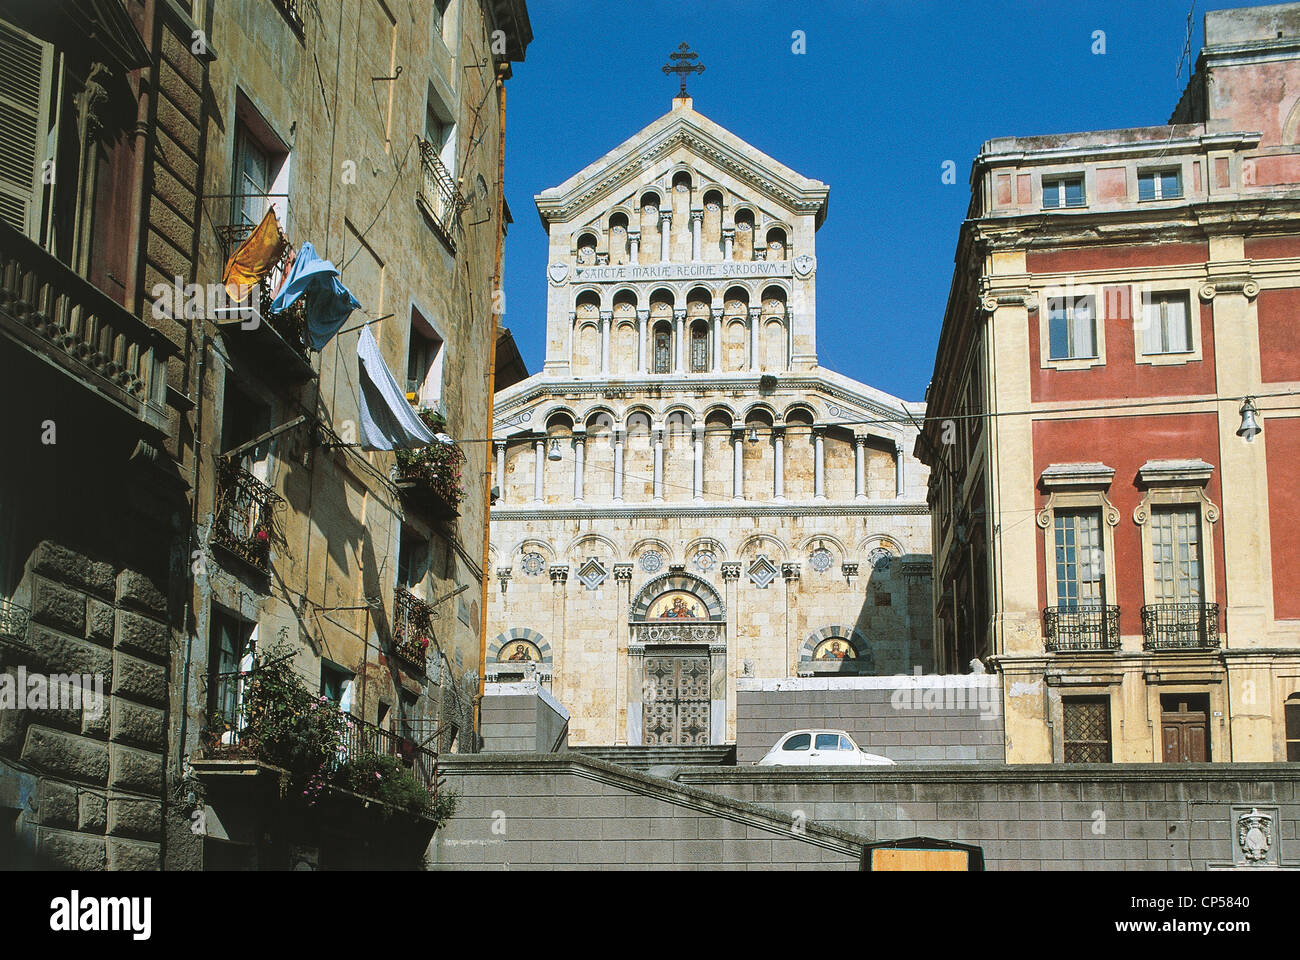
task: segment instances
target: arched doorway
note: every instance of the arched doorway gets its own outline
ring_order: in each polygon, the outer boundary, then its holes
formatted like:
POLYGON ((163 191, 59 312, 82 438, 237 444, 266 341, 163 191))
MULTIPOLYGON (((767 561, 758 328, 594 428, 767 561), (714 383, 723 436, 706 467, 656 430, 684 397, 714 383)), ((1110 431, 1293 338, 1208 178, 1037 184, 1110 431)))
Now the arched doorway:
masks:
POLYGON ((677 571, 647 581, 634 599, 630 611, 628 726, 628 742, 652 745, 704 745, 721 742, 724 735, 726 658, 725 607, 719 594, 705 580, 677 571))

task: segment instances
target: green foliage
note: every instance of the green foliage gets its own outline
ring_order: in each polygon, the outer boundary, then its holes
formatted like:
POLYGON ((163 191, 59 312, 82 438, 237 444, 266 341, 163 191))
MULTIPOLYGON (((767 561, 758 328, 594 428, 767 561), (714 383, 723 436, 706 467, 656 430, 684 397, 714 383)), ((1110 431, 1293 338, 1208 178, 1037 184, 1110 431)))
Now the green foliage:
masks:
POLYGON ((397 757, 373 753, 368 753, 355 758, 340 769, 336 778, 337 784, 358 794, 376 799, 400 811, 432 820, 438 828, 453 815, 459 798, 454 792, 439 789, 432 798, 410 768, 397 757))
MULTIPOLYGON (((412 480, 426 485, 455 510, 464 498, 465 492, 462 482, 462 468, 466 458, 459 446, 435 442, 421 448, 396 450, 396 455, 403 479, 412 480)), ((423 409, 418 414, 433 433, 446 432, 446 419, 433 410, 423 409)))

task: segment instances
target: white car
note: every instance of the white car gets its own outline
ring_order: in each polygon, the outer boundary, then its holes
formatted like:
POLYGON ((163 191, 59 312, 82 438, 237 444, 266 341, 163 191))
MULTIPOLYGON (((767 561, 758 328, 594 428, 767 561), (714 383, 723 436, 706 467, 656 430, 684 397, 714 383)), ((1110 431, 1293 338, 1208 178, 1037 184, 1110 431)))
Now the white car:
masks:
POLYGON ((864 766, 869 765, 895 765, 895 761, 883 756, 863 752, 846 731, 829 729, 805 729, 791 732, 783 736, 756 765, 783 765, 807 766, 828 765, 864 766))

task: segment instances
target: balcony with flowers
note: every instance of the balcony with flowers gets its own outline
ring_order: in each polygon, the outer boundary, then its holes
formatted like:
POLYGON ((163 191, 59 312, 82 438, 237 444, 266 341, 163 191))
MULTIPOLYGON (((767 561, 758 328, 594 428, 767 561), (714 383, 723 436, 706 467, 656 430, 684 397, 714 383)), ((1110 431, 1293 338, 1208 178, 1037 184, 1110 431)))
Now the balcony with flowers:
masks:
POLYGON ((404 497, 415 506, 428 512, 433 519, 451 519, 459 516, 459 508, 465 494, 463 483, 464 452, 446 434, 446 420, 435 411, 424 409, 419 412, 420 418, 435 435, 443 438, 423 447, 397 450, 396 482, 404 497))
POLYGON ((410 593, 406 588, 398 587, 395 592, 394 615, 392 635, 395 653, 400 658, 423 674, 425 670, 428 650, 433 634, 432 622, 433 610, 426 602, 410 593))

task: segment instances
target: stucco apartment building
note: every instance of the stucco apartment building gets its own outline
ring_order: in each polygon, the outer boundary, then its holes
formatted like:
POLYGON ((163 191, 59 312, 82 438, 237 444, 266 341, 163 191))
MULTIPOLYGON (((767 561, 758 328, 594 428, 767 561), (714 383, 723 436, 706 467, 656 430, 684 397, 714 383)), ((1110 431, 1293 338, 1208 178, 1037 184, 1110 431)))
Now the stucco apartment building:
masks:
POLYGON ((347 752, 397 756, 428 784, 438 751, 475 750, 489 448, 455 440, 488 435, 502 238, 509 216, 503 196, 505 83, 532 36, 523 0, 447 0, 421 5, 266 0, 232 3, 106 1, 7 12, 0 33, 15 70, 0 93, 21 110, 29 136, 4 144, 5 294, 0 310, 6 384, 32 416, 3 426, 26 469, 5 471, 1 485, 5 669, 56 669, 101 676, 112 698, 102 715, 2 710, 6 849, 17 861, 84 868, 327 867, 397 858, 418 866, 424 844, 361 812, 322 804, 317 818, 278 804, 277 775, 239 752, 251 733, 241 676, 278 650, 307 689, 350 717, 347 752), (359 305, 323 336, 317 327, 322 305, 346 296, 309 283, 297 306, 272 304, 280 279, 310 260, 307 244, 336 271, 316 266, 359 305), (276 261, 240 307, 223 290, 229 259, 257 237, 275 238, 276 261), (441 440, 397 456, 374 439, 417 411, 441 440))
POLYGON ((1295 317, 1300 295, 1300 3, 1206 13, 1204 45, 1185 93, 1165 126, 989 140, 973 163, 971 208, 959 238, 953 283, 938 350, 920 455, 931 467, 936 645, 941 670, 962 671, 974 657, 993 663, 1003 679, 1008 762, 1267 761, 1300 759, 1300 559, 1292 529, 1300 510, 1294 475, 1300 440, 1294 397, 1300 383, 1295 317))

